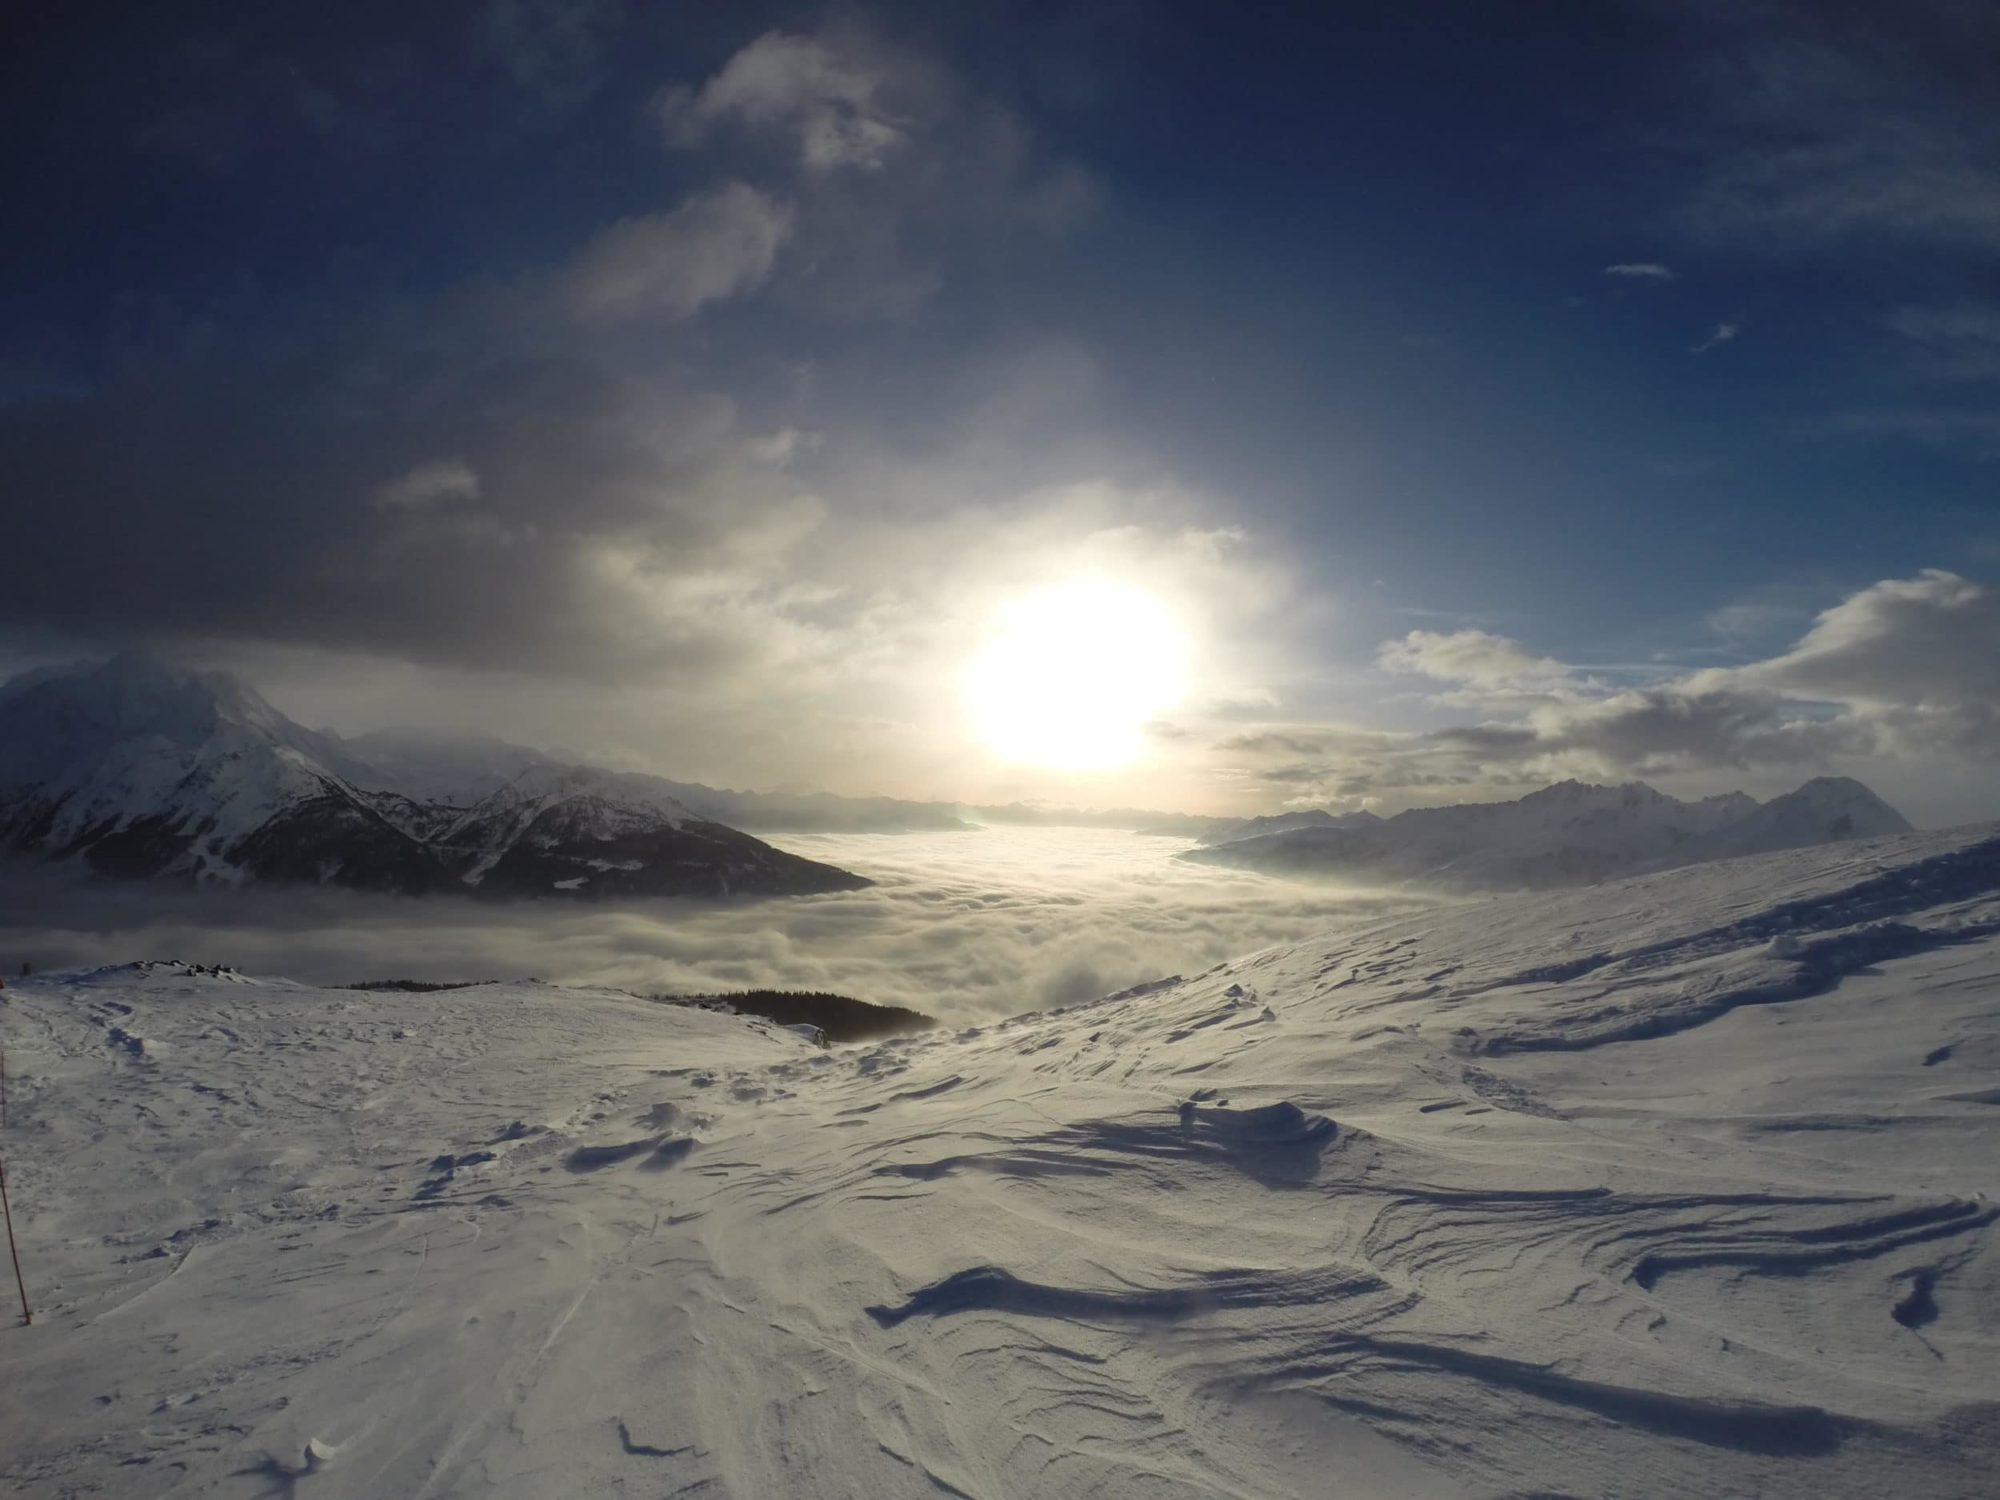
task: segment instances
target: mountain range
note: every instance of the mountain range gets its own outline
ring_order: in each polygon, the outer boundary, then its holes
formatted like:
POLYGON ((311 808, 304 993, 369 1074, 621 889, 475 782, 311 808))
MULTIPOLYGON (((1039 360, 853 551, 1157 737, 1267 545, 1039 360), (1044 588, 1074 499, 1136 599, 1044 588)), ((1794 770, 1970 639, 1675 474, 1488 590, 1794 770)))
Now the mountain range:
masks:
POLYGON ((1182 852, 1183 859, 1278 874, 1477 890, 1571 886, 1720 859, 1912 831, 1903 816, 1857 780, 1824 776, 1764 803, 1738 791, 1691 802, 1677 799, 1639 782, 1607 787, 1568 780, 1512 801, 1413 809, 1383 820, 1364 813, 1341 819, 1321 817, 1269 831, 1248 823, 1248 834, 1182 852))
MULTIPOLYGON (((31 671, 0 685, 0 849, 80 863, 105 876, 178 878, 206 884, 305 882, 410 894, 449 892, 605 899, 674 895, 793 894, 859 888, 865 878, 774 848, 736 825, 804 831, 916 831, 972 828, 950 804, 805 793, 742 792, 568 763, 491 736, 400 731, 345 736, 297 724, 232 675, 183 671, 139 652, 98 664, 31 671)), ((1685 802, 1640 783, 1602 787, 1567 781, 1510 802, 1413 809, 1389 818, 1316 809, 1241 819, 1122 812, 1093 814, 1086 821, 1199 839, 1181 858, 1278 874, 1471 890, 1574 885, 1699 862, 1910 830, 1902 816, 1856 780, 1822 777, 1765 804, 1740 792, 1685 802)), ((972 809, 972 815, 1007 822, 1079 822, 1078 816, 1019 807, 972 809)))
POLYGON ((109 876, 177 878, 205 884, 305 882, 408 894, 443 892, 605 898, 681 895, 798 894, 865 887, 864 877, 782 851, 684 804, 658 779, 548 761, 489 765, 485 781, 457 780, 434 762, 426 775, 373 743, 305 729, 229 674, 185 672, 138 653, 99 664, 32 671, 0 685, 0 849, 81 864, 109 876))

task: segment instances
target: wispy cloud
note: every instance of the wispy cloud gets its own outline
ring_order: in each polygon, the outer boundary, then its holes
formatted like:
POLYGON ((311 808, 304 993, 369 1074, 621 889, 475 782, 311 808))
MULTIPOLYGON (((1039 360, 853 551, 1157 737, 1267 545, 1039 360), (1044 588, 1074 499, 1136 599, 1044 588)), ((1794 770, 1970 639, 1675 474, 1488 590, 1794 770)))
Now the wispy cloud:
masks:
POLYGON ((829 25, 812 34, 771 30, 747 44, 704 81, 674 84, 658 95, 653 110, 668 149, 738 159, 788 205, 797 252, 778 284, 789 304, 838 321, 905 316, 929 301, 943 285, 943 249, 1012 233, 1060 237, 1088 221, 1099 197, 1096 179, 1077 164, 1050 155, 1022 116, 938 60, 860 26, 829 25))
POLYGON ((478 498, 480 487, 477 474, 463 460, 449 459, 420 464, 377 488, 374 498, 377 506, 390 509, 419 509, 448 503, 455 500, 472 500, 478 498))
POLYGON ((685 320, 705 306, 753 288, 764 280, 792 226, 791 208, 751 186, 733 183, 690 198, 669 212, 626 219, 600 232, 562 276, 564 294, 572 307, 583 316, 600 319, 651 316, 685 320))
POLYGON ((1686 211, 1686 225, 1703 236, 1782 251, 1809 250, 1862 239, 1951 251, 2000 249, 2000 147, 1991 128, 1991 77, 1963 60, 1991 55, 2000 28, 1989 6, 1941 4, 1915 7, 1917 13, 1859 10, 1843 20, 1803 20, 1787 33, 1775 32, 1763 7, 1715 12, 1724 27, 1698 143, 1708 156, 1704 180, 1686 211))
POLYGON ((1690 352, 1696 354, 1705 353, 1724 344, 1735 341, 1741 332, 1741 324, 1734 322, 1722 322, 1715 325, 1712 331, 1704 340, 1690 347, 1690 352))
POLYGON ((2000 455, 2000 409, 1978 405, 1889 408, 1847 412, 1834 420, 1833 427, 1843 432, 1898 438, 1930 444, 1971 448, 1977 455, 1987 460, 2000 455))
POLYGON ((1603 274, 1611 277, 1641 281, 1665 282, 1676 279, 1676 273, 1666 265, 1655 262, 1615 263, 1605 267, 1603 274))
POLYGON ((814 172, 880 168, 888 156, 934 123, 945 106, 950 84, 942 71, 911 55, 858 35, 810 36, 774 31, 759 37, 728 60, 722 69, 699 87, 676 86, 661 94, 656 110, 669 142, 684 147, 700 146, 717 129, 728 126, 780 134, 789 139, 802 165, 814 172))
POLYGON ((2000 380, 2000 302, 1962 301, 1940 306, 1907 306, 1894 310, 1884 318, 1884 325, 1902 341, 1918 377, 1946 382, 2000 380))
POLYGON ((1464 629, 1452 632, 1414 630, 1378 650, 1378 664, 1389 672, 1424 677, 1454 686, 1454 691, 1435 696, 1433 701, 1464 706, 1501 699, 1511 702, 1523 699, 1556 697, 1575 692, 1580 682, 1573 668, 1550 658, 1533 654, 1516 641, 1476 629, 1464 629))

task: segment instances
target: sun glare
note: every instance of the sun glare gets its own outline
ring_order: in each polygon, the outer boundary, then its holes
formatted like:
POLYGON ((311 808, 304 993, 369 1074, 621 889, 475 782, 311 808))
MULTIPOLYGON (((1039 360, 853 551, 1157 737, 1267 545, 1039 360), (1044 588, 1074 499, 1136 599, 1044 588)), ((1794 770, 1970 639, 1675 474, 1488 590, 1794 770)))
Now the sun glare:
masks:
POLYGON ((1009 762, 1061 770, 1108 770, 1131 764, 1145 749, 1145 726, 1177 702, 1185 689, 1185 642, 1177 621, 1162 601, 1140 590, 1105 580, 1083 579, 1051 587, 1017 600, 1002 612, 988 641, 967 666, 964 684, 973 730, 991 754, 1009 762))

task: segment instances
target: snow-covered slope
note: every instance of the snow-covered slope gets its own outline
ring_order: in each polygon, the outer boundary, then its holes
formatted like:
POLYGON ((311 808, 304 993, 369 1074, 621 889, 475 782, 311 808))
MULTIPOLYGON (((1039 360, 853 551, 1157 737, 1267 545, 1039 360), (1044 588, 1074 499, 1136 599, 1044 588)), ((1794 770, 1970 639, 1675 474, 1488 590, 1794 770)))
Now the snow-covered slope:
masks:
POLYGON ((1514 801, 1415 809, 1373 823, 1307 826, 1254 836, 1183 853, 1187 859, 1273 873, 1381 881, 1410 881, 1463 890, 1557 887, 1587 883, 1708 860, 1908 831, 1910 824, 1860 783, 1842 778, 1821 778, 1762 806, 1740 791, 1687 803, 1638 782, 1612 787, 1565 781, 1514 801))
POLYGON ((826 1053, 776 1029, 603 992, 498 984, 416 996, 327 991, 171 966, 38 976, 0 995, 10 1086, 4 1153, 36 1322, 0 1328, 0 1488, 27 1496, 531 1497, 612 1494, 1039 1497, 1500 1496, 1988 1497, 2000 1455, 2000 829, 1858 841, 1403 916, 1052 1014, 826 1053))
MULTIPOLYGON (((400 789, 348 743, 298 726, 233 677, 179 671, 140 654, 94 666, 32 673, 0 687, 0 849, 83 861, 100 873, 230 883, 273 881, 334 884, 408 893, 463 890, 530 895, 621 896, 825 891, 866 885, 862 878, 789 854, 694 814, 651 779, 536 761, 493 787, 472 807, 428 801, 429 782, 400 789)), ((486 769, 505 768, 508 757, 487 747, 486 769)))

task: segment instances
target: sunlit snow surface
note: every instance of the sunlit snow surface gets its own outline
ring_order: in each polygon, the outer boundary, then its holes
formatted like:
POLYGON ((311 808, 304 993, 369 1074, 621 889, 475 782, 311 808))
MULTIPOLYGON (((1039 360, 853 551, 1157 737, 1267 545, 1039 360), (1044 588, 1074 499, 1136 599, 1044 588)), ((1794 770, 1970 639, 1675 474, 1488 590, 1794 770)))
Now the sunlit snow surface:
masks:
POLYGON ((603 992, 511 984, 416 996, 327 991, 163 967, 11 980, 0 1013, 10 1068, 5 1157, 37 1321, 0 1329, 0 1488, 30 1496, 1119 1496, 1990 1496, 2000 1451, 2000 1149, 2000 844, 1991 828, 1821 848, 1568 893, 1440 908, 1266 952, 1146 993, 888 1045, 820 1052, 788 1033, 603 992))

